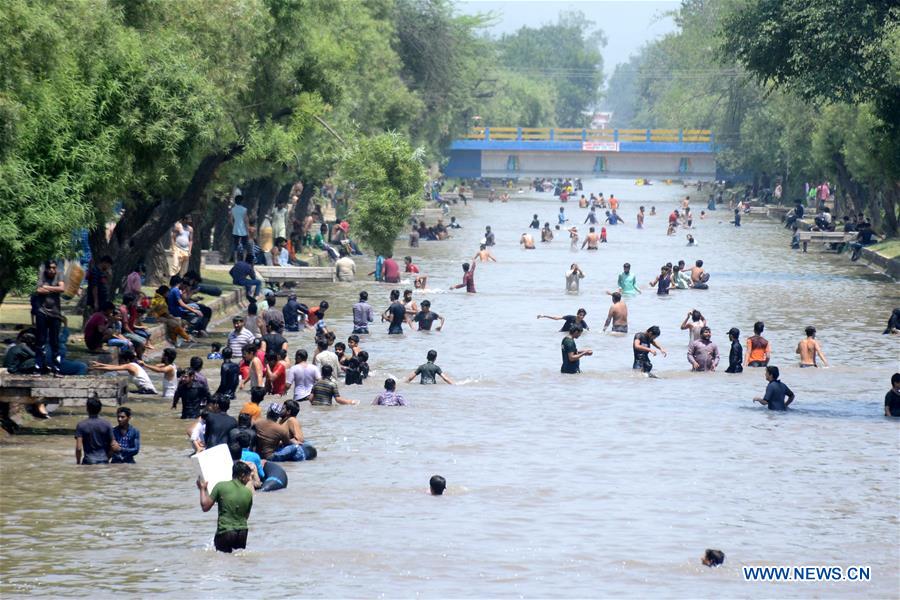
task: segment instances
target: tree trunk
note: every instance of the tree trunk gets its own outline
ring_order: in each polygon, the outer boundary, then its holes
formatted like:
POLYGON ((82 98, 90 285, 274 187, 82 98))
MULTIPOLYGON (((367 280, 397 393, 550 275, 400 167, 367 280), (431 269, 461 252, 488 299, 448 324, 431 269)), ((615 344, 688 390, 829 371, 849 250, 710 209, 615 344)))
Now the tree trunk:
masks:
POLYGON ((876 232, 883 231, 883 226, 882 203, 883 194, 881 190, 874 186, 869 188, 869 196, 871 200, 869 214, 870 212, 870 220, 872 227, 876 232))
POLYGON ((230 262, 233 242, 232 235, 232 228, 229 222, 229 204, 226 198, 216 199, 212 212, 211 219, 214 229, 214 236, 212 242, 212 249, 220 251, 222 262, 230 262))
POLYGON ((868 207, 869 195, 865 187, 854 181, 847 168, 843 156, 836 152, 832 157, 834 164, 838 182, 841 188, 849 199, 854 213, 863 212, 866 207, 868 207))
POLYGON ((220 166, 243 152, 244 145, 232 145, 228 150, 207 156, 200 161, 191 180, 180 197, 161 199, 154 201, 135 202, 137 208, 128 210, 117 223, 110 240, 106 241, 104 227, 95 228, 90 234, 91 250, 95 257, 108 254, 114 258, 112 284, 113 295, 118 291, 122 278, 142 259, 147 256, 147 249, 152 247, 168 233, 180 217, 195 210, 202 200, 209 185, 220 166))
POLYGON ((310 182, 304 186, 294 210, 294 219, 299 222, 300 227, 308 214, 310 213, 310 207, 315 194, 315 190, 319 188, 319 182, 314 183, 310 182))
POLYGON ((188 265, 188 269, 200 273, 202 264, 202 251, 208 238, 211 227, 209 220, 205 218, 206 212, 202 202, 201 206, 191 213, 194 232, 192 250, 188 265))
POLYGON ((247 207, 248 216, 251 226, 255 228, 258 236, 259 228, 261 221, 259 218, 258 210, 261 192, 264 183, 264 179, 254 179, 242 186, 243 194, 243 206, 247 207))
POLYGON ((3 301, 10 291, 10 289, 0 286, 0 305, 2 305, 3 301))
POLYGON ((259 191, 257 210, 257 222, 261 225, 262 221, 271 211, 275 203, 280 191, 277 184, 274 179, 270 178, 264 179, 259 191))
POLYGON ((150 286, 168 285, 170 278, 172 266, 171 260, 168 254, 166 254, 166 247, 162 239, 155 243, 152 247, 146 254, 144 261, 146 269, 146 281, 150 286))
POLYGON ((884 210, 884 232, 887 237, 896 237, 898 234, 898 227, 897 206, 900 199, 900 182, 893 182, 883 190, 882 197, 882 206, 884 210))

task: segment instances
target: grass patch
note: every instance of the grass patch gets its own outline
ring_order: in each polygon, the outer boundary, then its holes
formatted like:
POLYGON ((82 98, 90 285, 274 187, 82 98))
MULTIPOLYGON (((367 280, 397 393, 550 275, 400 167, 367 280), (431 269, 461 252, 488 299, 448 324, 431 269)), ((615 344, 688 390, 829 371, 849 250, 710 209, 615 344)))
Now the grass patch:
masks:
POLYGON ((891 239, 867 247, 868 249, 878 253, 889 258, 895 258, 900 257, 900 239, 891 239))

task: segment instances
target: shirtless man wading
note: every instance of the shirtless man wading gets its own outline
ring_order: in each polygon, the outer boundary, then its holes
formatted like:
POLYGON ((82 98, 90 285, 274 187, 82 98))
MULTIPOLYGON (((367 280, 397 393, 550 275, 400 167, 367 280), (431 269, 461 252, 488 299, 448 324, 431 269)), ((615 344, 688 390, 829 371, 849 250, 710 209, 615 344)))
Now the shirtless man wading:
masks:
POLYGON ((627 321, 628 313, 627 305, 622 301, 622 297, 619 292, 615 292, 611 295, 612 301, 612 305, 609 309, 607 318, 603 329, 604 333, 612 322, 612 332, 617 333, 628 333, 628 325, 627 321))
POLYGON ((531 235, 526 233, 523 233, 520 239, 520 244, 526 249, 535 249, 534 241, 531 235))
POLYGON ((589 232, 581 246, 583 250, 586 245, 588 250, 599 250, 600 236, 595 232, 595 227, 590 227, 589 232))
POLYGON ((817 355, 821 360, 825 368, 829 365, 821 349, 819 342, 815 339, 816 331, 815 327, 809 326, 805 331, 807 337, 799 342, 796 351, 800 356, 800 368, 819 367, 816 361, 817 355))
POLYGON ((473 259, 473 262, 479 261, 482 262, 486 262, 490 261, 497 262, 496 258, 492 254, 483 243, 478 252, 473 259))

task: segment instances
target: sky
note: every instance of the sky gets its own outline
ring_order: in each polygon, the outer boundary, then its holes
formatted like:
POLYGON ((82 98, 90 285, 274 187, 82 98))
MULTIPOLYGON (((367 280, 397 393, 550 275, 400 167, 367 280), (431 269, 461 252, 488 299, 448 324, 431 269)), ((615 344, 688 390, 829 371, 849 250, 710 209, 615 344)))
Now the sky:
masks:
POLYGON ((497 17, 496 22, 488 31, 495 36, 514 32, 522 26, 538 27, 547 23, 555 22, 559 13, 563 11, 579 10, 600 29, 605 33, 608 43, 603 50, 604 64, 604 75, 608 78, 617 64, 625 62, 644 44, 676 29, 673 19, 663 16, 664 12, 676 9, 681 3, 676 0, 584 0, 580 1, 516 0, 456 0, 457 9, 465 14, 492 13, 497 17))

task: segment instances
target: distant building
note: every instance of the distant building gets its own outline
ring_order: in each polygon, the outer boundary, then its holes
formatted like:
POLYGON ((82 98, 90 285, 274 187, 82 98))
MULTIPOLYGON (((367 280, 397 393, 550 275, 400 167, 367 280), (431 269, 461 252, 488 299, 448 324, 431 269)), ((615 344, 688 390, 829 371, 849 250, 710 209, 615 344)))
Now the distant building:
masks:
POLYGON ((605 129, 609 124, 612 118, 613 112, 597 112, 593 114, 590 126, 592 130, 593 129, 605 129))

